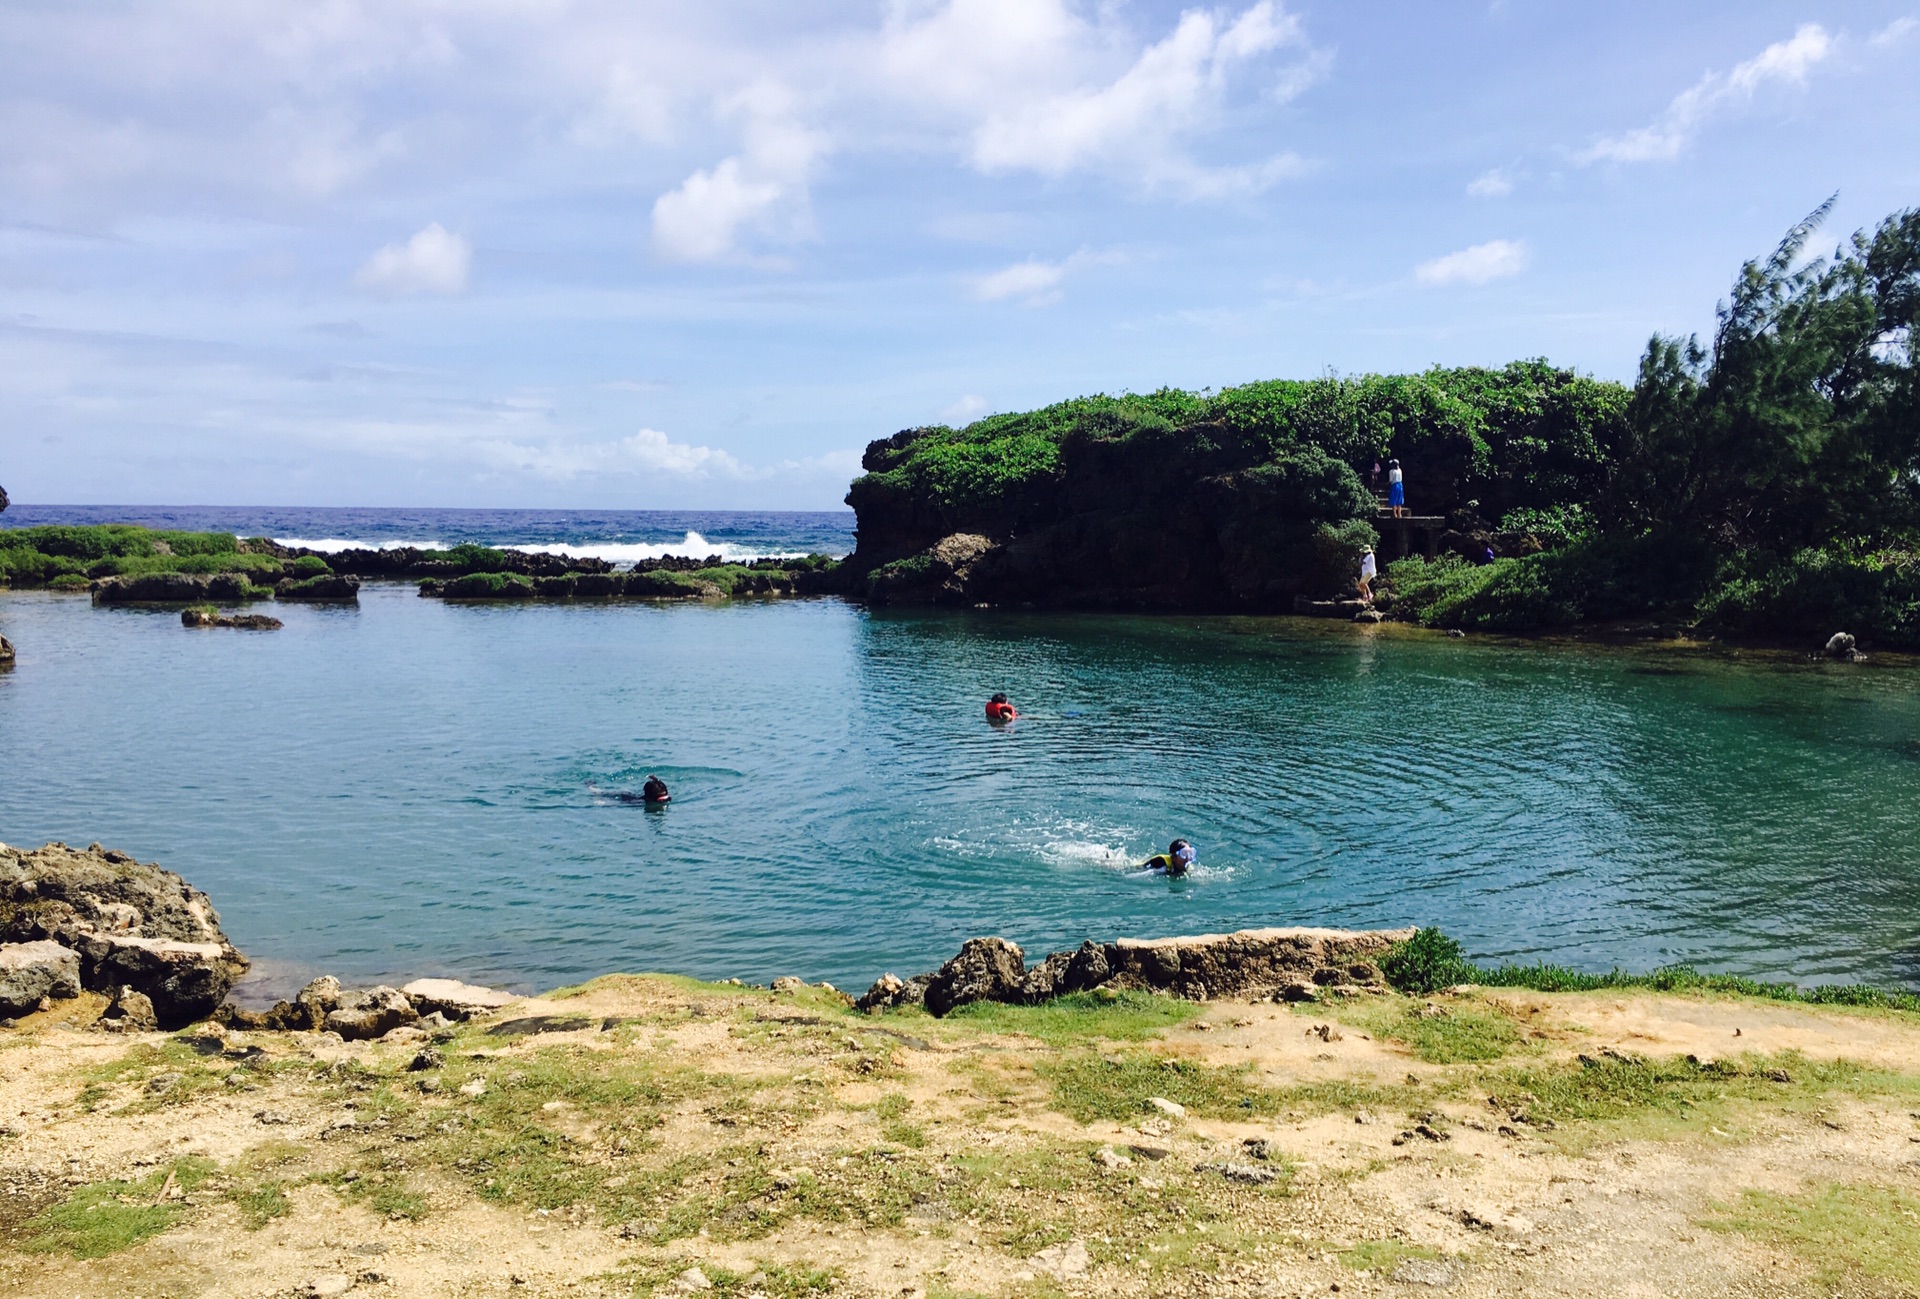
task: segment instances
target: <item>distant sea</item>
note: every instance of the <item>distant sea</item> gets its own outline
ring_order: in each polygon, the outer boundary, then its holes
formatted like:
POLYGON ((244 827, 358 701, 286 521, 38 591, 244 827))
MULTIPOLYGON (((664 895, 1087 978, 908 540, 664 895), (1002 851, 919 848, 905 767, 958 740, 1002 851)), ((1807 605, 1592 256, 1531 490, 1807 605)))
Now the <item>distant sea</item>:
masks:
POLYGON ((331 552, 351 547, 386 548, 405 546, 440 548, 466 543, 595 557, 623 565, 668 554, 701 557, 716 555, 731 561, 821 553, 842 557, 853 549, 853 512, 516 510, 124 505, 14 505, 0 516, 0 528, 54 524, 135 523, 162 529, 230 532, 243 537, 267 537, 287 545, 331 552))

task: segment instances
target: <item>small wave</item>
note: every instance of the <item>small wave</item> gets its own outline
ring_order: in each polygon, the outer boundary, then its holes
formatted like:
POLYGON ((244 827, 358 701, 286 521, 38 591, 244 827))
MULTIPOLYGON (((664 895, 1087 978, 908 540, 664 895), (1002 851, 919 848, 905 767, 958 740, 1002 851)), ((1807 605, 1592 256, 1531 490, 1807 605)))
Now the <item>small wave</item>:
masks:
MULTIPOLYGON (((702 559, 717 555, 725 562, 748 562, 759 559, 799 558, 809 553, 803 550, 761 548, 725 542, 710 542, 698 532, 689 530, 680 541, 659 543, 625 542, 592 542, 528 543, 507 541, 486 543, 497 547, 525 552, 602 559, 625 569, 642 560, 675 557, 702 559)), ((274 538, 278 544, 332 554, 350 548, 381 550, 412 548, 423 550, 446 550, 450 546, 439 540, 393 540, 373 542, 338 538, 285 538, 274 538)))
POLYGON ((1044 843, 1032 849, 1036 855, 1049 862, 1059 864, 1093 864, 1105 866, 1132 864, 1132 856, 1124 848, 1102 843, 1069 840, 1044 843))

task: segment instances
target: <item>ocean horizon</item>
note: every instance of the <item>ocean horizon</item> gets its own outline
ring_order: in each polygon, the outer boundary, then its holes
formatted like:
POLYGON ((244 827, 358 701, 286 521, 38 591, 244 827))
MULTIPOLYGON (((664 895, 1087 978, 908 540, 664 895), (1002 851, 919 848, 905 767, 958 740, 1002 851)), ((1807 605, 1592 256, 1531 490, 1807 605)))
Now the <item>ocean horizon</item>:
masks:
POLYGON ((0 516, 0 528, 127 523, 159 529, 228 532, 241 537, 267 537, 280 544, 326 552, 359 547, 441 549, 470 544, 602 559, 621 567, 669 555, 702 558, 717 555, 729 563, 821 553, 842 558, 854 548, 854 512, 846 511, 521 509, 148 505, 65 505, 16 502, 0 516))

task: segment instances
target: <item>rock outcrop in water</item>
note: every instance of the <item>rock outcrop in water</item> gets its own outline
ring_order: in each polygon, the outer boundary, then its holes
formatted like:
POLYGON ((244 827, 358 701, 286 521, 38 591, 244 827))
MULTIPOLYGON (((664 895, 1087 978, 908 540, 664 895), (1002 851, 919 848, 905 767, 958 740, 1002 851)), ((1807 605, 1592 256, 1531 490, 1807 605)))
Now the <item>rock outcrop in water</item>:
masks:
POLYGON ((147 574, 113 576, 97 579, 91 583, 91 596, 95 605, 158 603, 236 602, 252 598, 253 589, 244 574, 234 573, 198 574, 184 573, 151 573, 147 574))
POLYGON ((1069 993, 1099 990, 1149 990, 1192 1000, 1216 998, 1310 1000, 1341 990, 1383 988, 1377 961, 1395 945, 1413 937, 1414 929, 1359 931, 1296 927, 1249 930, 1228 934, 1098 943, 1090 940, 1077 949, 1054 953, 1030 968, 1019 946, 999 937, 972 938, 939 971, 907 980, 884 974, 856 1004, 869 1011, 920 1003, 937 1016, 977 1000, 1028 1005, 1069 993))
POLYGON ((15 663, 16 653, 14 646, 4 636, 0 636, 0 667, 10 667, 15 663))
POLYGON ((96 844, 81 851, 56 842, 32 851, 0 846, 0 945, 52 942, 76 955, 80 985, 88 990, 115 995, 126 989, 150 1000, 157 1023, 168 1029, 209 1016, 250 964, 226 937, 208 897, 174 873, 96 844))
POLYGON ((281 620, 263 615, 222 615, 207 609, 189 609, 182 612, 182 625, 188 628, 223 628, 249 630, 277 630, 283 627, 281 620))

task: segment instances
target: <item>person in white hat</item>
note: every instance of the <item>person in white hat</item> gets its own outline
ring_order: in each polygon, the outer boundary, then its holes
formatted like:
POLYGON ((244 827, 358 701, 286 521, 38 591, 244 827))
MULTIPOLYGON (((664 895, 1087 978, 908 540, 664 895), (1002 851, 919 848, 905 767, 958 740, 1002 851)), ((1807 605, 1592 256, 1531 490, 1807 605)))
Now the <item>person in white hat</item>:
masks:
POLYGON ((1372 547, 1364 547, 1360 558, 1358 588, 1361 599, 1371 605, 1373 597, 1371 582, 1377 574, 1377 566, 1375 554, 1372 547))

